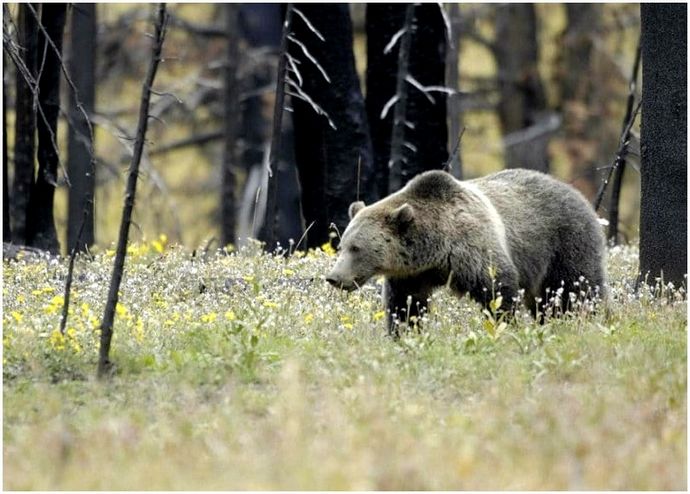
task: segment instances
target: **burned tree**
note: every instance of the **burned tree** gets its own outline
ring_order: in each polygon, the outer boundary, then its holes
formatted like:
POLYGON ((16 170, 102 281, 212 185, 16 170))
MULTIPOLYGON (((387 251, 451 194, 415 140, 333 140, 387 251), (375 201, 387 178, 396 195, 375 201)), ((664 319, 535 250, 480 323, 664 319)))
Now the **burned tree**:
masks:
MULTIPOLYGON (((57 129, 60 99, 61 59, 63 33, 66 19, 66 4, 42 4, 38 36, 38 58, 42 64, 42 73, 38 83, 37 129, 38 141, 37 157, 38 169, 35 182, 31 190, 28 207, 26 237, 27 245, 55 253, 59 253, 59 246, 53 213, 54 194, 57 183, 57 174, 60 157, 57 146, 57 129)), ((29 5, 29 9, 33 15, 38 16, 38 12, 29 5)))
POLYGON ((403 184, 415 175, 426 170, 441 168, 448 157, 447 150, 446 98, 444 90, 446 45, 446 31, 440 7, 436 4, 426 4, 411 6, 403 4, 367 4, 366 23, 367 38, 366 107, 371 133, 378 196, 383 197, 392 190, 389 182, 390 170, 389 165, 399 166, 399 179, 395 181, 403 184), (400 156, 392 156, 399 144, 393 143, 395 110, 392 106, 400 104, 401 89, 407 104, 398 109, 398 117, 405 116, 399 130, 403 147, 400 156), (403 42, 409 43, 409 53, 401 59, 400 52, 403 42), (406 16, 410 14, 410 32, 405 32, 406 16), (401 77, 405 86, 397 84, 401 77), (401 62, 408 65, 401 68, 401 62))
MULTIPOLYGON (((16 74, 16 84, 14 160, 14 177, 12 187, 11 217, 14 243, 21 244, 26 244, 27 215, 30 196, 35 174, 35 146, 36 116, 33 105, 36 88, 31 85, 35 82, 37 70, 38 21, 30 9, 31 4, 20 4, 18 11, 18 42, 24 49, 19 52, 19 59, 14 62, 23 66, 24 71, 17 69, 16 74)), ((33 10, 38 11, 39 6, 35 5, 33 10)), ((5 11, 5 16, 10 12, 5 11)))
POLYGON ((236 184, 236 172, 238 161, 238 151, 237 147, 239 126, 237 116, 239 112, 238 82, 239 46, 237 15, 237 5, 226 4, 224 8, 226 19, 226 57, 224 71, 224 91, 223 95, 224 115, 224 150, 221 170, 221 244, 224 246, 235 242, 236 212, 235 188, 236 184))
POLYGON ((301 4, 294 11, 288 47, 289 64, 288 91, 292 97, 295 140, 295 152, 301 187, 302 211, 306 225, 312 225, 307 235, 307 245, 311 247, 320 245, 329 239, 329 225, 333 222, 342 233, 348 222, 347 210, 350 203, 356 200, 358 190, 360 199, 371 202, 373 194, 371 146, 363 98, 355 68, 351 20, 348 6, 344 4, 301 4))
POLYGON ((684 4, 650 4, 641 4, 643 74, 641 144, 640 270, 643 279, 652 285, 656 277, 663 277, 663 282, 673 282, 676 287, 686 284, 687 256, 687 71, 687 10, 684 4))
POLYGON ((67 168, 71 184, 69 192, 67 234, 68 251, 76 247, 77 251, 82 251, 94 244, 94 209, 93 202, 95 187, 93 140, 92 129, 88 120, 89 116, 94 111, 95 95, 96 25, 96 5, 85 3, 73 6, 70 45, 69 71, 76 90, 69 92, 69 110, 70 124, 68 132, 68 155, 67 168))
POLYGON ((162 47, 165 37, 167 20, 165 4, 160 4, 157 13, 150 64, 143 84, 136 132, 131 163, 129 167, 122 218, 120 225, 113 269, 106 305, 100 329, 101 328, 98 368, 98 377, 107 377, 113 366, 109 358, 115 312, 116 307, 119 297, 119 290, 123 275, 126 251, 132 214, 134 207, 140 160, 142 156, 149 117, 149 109, 153 83, 161 58, 162 47))

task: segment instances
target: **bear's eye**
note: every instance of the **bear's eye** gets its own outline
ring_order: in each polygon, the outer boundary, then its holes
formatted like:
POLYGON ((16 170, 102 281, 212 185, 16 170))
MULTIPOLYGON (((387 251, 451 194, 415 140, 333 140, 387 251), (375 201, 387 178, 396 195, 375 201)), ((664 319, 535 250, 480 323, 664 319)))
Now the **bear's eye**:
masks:
POLYGON ((353 245, 349 247, 349 250, 354 253, 356 253, 360 251, 360 247, 355 245, 353 245))

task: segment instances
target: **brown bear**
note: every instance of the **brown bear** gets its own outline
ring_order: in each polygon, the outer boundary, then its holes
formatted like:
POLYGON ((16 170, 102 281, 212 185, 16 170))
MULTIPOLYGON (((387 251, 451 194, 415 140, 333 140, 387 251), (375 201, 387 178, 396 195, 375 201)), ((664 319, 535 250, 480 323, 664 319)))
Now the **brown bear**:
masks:
POLYGON ((505 312, 512 311, 519 289, 524 289, 524 302, 537 318, 543 309, 539 302, 548 300, 547 295, 561 288, 565 301, 569 292, 579 293, 583 278, 603 298, 605 287, 605 240, 597 216, 588 202, 576 189, 540 172, 522 169, 511 169, 470 181, 460 181, 443 171, 429 171, 416 176, 401 190, 369 206, 361 202, 351 204, 349 211, 351 221, 342 235, 339 255, 333 268, 326 278, 329 283, 344 290, 354 290, 376 275, 385 275, 384 298, 387 311, 389 332, 397 335, 397 323, 422 314, 434 289, 447 285, 459 296, 466 295, 486 306, 500 292, 505 312))

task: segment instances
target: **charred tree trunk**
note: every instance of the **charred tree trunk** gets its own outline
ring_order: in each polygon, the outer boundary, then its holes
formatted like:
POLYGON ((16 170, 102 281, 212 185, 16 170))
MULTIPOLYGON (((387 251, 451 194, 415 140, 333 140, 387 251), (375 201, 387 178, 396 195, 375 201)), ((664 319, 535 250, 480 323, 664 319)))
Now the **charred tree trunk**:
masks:
POLYGON ((299 10, 313 27, 309 26, 302 16, 293 15, 294 40, 289 43, 289 55, 299 62, 297 66, 303 81, 301 88, 306 95, 324 110, 328 117, 316 113, 313 105, 293 95, 295 146, 295 152, 302 192, 302 210, 306 225, 312 225, 307 235, 307 246, 314 247, 329 240, 329 226, 332 221, 341 233, 349 221, 347 212, 349 204, 357 199, 357 190, 361 199, 369 201, 373 200, 372 161, 371 145, 363 98, 355 67, 351 21, 348 4, 299 4, 299 10), (302 43, 322 70, 304 54, 302 43), (315 30, 323 36, 321 40, 315 30))
POLYGON ((66 4, 54 4, 44 3, 41 10, 41 21, 44 29, 39 29, 38 40, 38 59, 43 61, 42 72, 38 85, 39 89, 37 124, 38 144, 37 158, 38 162, 38 171, 35 183, 31 191, 28 212, 27 245, 59 254, 59 246, 53 213, 54 194, 57 183, 57 172, 59 161, 59 155, 57 147, 57 128, 60 100, 61 58, 63 34, 66 17, 66 4))
POLYGON ((90 116, 94 112, 95 94, 96 19, 96 5, 85 3, 76 5, 72 9, 72 18, 70 48, 70 75, 77 91, 69 91, 70 106, 69 111, 71 124, 68 131, 68 159, 67 168, 71 184, 69 193, 67 235, 68 248, 70 252, 76 247, 77 251, 84 251, 94 243, 94 212, 95 172, 91 126, 84 115, 90 116), (78 240, 80 228, 82 237, 78 240))
MULTIPOLYGON (((35 148, 36 114, 33 107, 34 97, 34 89, 30 86, 21 72, 17 69, 16 74, 15 136, 14 153, 14 176, 12 190, 11 217, 14 244, 26 244, 27 217, 30 197, 35 175, 35 148)), ((38 22, 27 4, 20 4, 18 16, 18 42, 24 48, 21 52, 22 60, 32 78, 36 78, 37 64, 38 22)), ((39 6, 34 3, 34 9, 38 12, 39 6)))
MULTIPOLYGON (((451 30, 448 42, 447 58, 446 65, 446 85, 449 89, 459 92, 459 65, 461 20, 459 4, 453 2, 449 7, 448 17, 449 17, 451 30)), ((458 139, 460 135, 463 121, 461 112, 460 101, 458 94, 448 97, 447 107, 449 124, 448 149, 451 150, 458 144, 458 139)), ((460 148, 449 164, 450 173, 458 179, 462 179, 462 158, 460 150, 460 148)))
POLYGON ((276 79, 275 97, 269 158, 269 173, 267 174, 266 205, 263 224, 258 237, 269 251, 273 251, 275 247, 276 232, 278 219, 277 214, 278 190, 279 184, 277 171, 280 151, 282 144, 282 128, 285 99, 285 89, 287 76, 288 38, 293 28, 293 4, 287 3, 282 30, 276 79))
POLYGON ((687 71, 687 10, 684 4, 649 4, 641 4, 643 77, 642 102, 641 151, 640 268, 642 279, 653 285, 655 278, 663 276, 664 283, 673 282, 677 287, 688 284, 685 278, 687 267, 687 71))
POLYGON ((551 115, 547 110, 547 103, 544 88, 538 70, 537 18, 534 4, 515 4, 499 5, 496 14, 496 35, 494 45, 494 52, 498 68, 498 83, 500 95, 498 106, 498 114, 504 136, 505 163, 507 168, 522 167, 548 172, 549 168, 548 144, 550 136, 555 130, 551 115))
POLYGON ((150 63, 142 88, 141 101, 131 163, 129 168, 125 195, 125 199, 119 231, 118 240, 110 285, 101 327, 98 368, 98 374, 99 378, 107 377, 111 372, 112 364, 109 358, 115 312, 116 307, 119 297, 119 290, 123 275, 125 258, 132 213, 134 208, 140 160, 142 156, 148 124, 150 100, 152 87, 161 57, 162 48, 165 37, 167 17, 165 4, 160 4, 158 10, 150 63))
MULTIPOLYGON (((393 38, 404 26, 407 6, 403 4, 368 4, 366 10, 367 56, 366 86, 367 90, 366 107, 371 133, 378 198, 389 194, 389 168, 394 112, 388 111, 385 118, 381 118, 385 105, 396 95, 400 39, 388 50, 384 51, 393 38)), ((417 174, 430 169, 440 169, 448 158, 447 145, 448 135, 446 119, 446 95, 441 92, 429 92, 433 102, 423 92, 407 83, 407 104, 405 111, 404 154, 401 169, 401 181, 403 185, 417 174)), ((438 4, 421 4, 414 8, 416 30, 412 33, 408 63, 408 74, 423 86, 444 86, 445 80, 446 34, 442 16, 438 4)))
POLYGON ((224 74, 224 153, 222 165, 221 202, 221 242, 223 246, 235 243, 236 215, 236 202, 235 198, 236 178, 236 170, 238 162, 237 142, 239 124, 238 120, 239 110, 238 84, 239 46, 237 15, 237 5, 225 4, 227 43, 226 60, 224 74))
MULTIPOLYGON (((243 144, 241 162, 247 176, 244 186, 237 226, 237 235, 240 245, 249 238, 256 238, 264 220, 262 212, 265 208, 267 170, 264 166, 264 155, 270 136, 270 123, 263 113, 266 102, 261 89, 269 85, 276 75, 275 57, 263 57, 263 63, 253 64, 251 71, 242 81, 242 92, 253 95, 240 102, 242 121, 239 136, 243 144)), ((288 247, 290 239, 297 241, 303 233, 299 200, 299 187, 294 154, 291 115, 286 114, 282 125, 280 150, 278 155, 276 180, 280 185, 277 195, 275 242, 288 247)), ((279 4, 254 4, 240 4, 238 16, 239 29, 250 51, 271 49, 277 53, 280 46, 283 15, 279 4)))
POLYGON ((4 79, 3 77, 3 93, 2 110, 3 114, 2 123, 3 127, 2 131, 3 135, 3 188, 3 243, 10 243, 12 239, 10 220, 9 203, 8 173, 7 152, 6 101, 6 93, 4 79))

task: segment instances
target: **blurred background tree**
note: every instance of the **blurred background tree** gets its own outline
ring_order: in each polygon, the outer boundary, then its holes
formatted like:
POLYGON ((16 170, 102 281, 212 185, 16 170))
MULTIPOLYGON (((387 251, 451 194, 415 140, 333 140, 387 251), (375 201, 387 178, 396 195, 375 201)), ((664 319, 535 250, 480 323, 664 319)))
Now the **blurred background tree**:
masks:
MULTIPOLYGON (((409 71, 421 86, 439 85, 455 91, 431 92, 436 105, 411 84, 408 88, 419 109, 444 109, 435 116, 419 118, 419 124, 438 126, 411 146, 418 149, 415 170, 439 167, 456 141, 460 123, 466 128, 460 148, 463 178, 471 178, 519 164, 548 170, 592 198, 616 151, 640 27, 639 6, 630 4, 524 4, 520 6, 485 4, 432 5, 417 8, 426 47, 416 56, 413 37, 409 71), (415 63, 435 67, 439 69, 415 70, 415 63)), ((157 83, 162 90, 153 99, 152 116, 165 124, 152 128, 142 166, 142 181, 134 218, 133 240, 154 239, 161 233, 191 248, 232 242, 238 245, 255 236, 263 220, 267 179, 265 173, 284 6, 277 4, 238 4, 231 24, 225 4, 175 4, 170 6, 171 24, 157 83)), ((363 117, 346 104, 353 125, 370 127, 371 143, 347 144, 341 166, 327 156, 319 165, 301 151, 295 159, 294 143, 322 151, 349 142, 334 131, 326 148, 319 129, 310 131, 303 122, 322 118, 288 97, 280 152, 278 213, 281 245, 297 241, 313 220, 305 211, 314 210, 323 216, 319 223, 335 222, 342 229, 345 204, 356 194, 356 181, 348 188, 361 153, 360 180, 368 178, 367 149, 371 149, 379 193, 370 193, 364 184, 360 193, 372 199, 382 194, 380 179, 389 148, 376 144, 392 135, 379 117, 387 96, 376 96, 377 84, 391 84, 375 77, 376 70, 391 73, 382 51, 399 28, 401 5, 387 17, 376 10, 394 7, 354 4, 346 6, 302 6, 305 15, 326 39, 319 42, 308 26, 295 24, 295 37, 314 50, 318 63, 331 66, 329 77, 345 77, 353 63, 358 78, 345 86, 358 84, 368 107, 363 117), (324 172, 321 187, 334 187, 333 177, 345 172, 343 186, 327 200, 324 190, 305 190, 305 185, 324 172), (326 34, 329 22, 346 34, 326 34), (324 196, 307 207, 305 195, 324 196), (338 22, 331 20, 331 10, 338 11, 338 22)), ((116 237, 125 168, 131 154, 131 134, 135 126, 139 88, 146 65, 146 32, 152 6, 139 4, 98 4, 93 7, 95 20, 94 107, 88 109, 94 129, 95 173, 94 231, 95 249, 109 246, 116 237)), ((37 179, 37 151, 30 126, 36 124, 33 95, 16 63, 21 59, 29 75, 37 76, 38 24, 26 4, 4 4, 6 114, 8 198, 13 241, 26 244, 26 205, 29 182, 37 179)), ((73 111, 73 89, 62 81, 56 141, 64 162, 77 154, 83 129, 73 111)), ((639 173, 633 166, 625 176, 621 194, 619 239, 630 242, 639 236, 639 173)), ((64 63, 78 87, 76 73, 88 60, 85 47, 75 51, 85 4, 67 6, 64 63)), ((54 224, 63 253, 71 243, 67 236, 69 212, 69 185, 60 167, 50 188, 55 191, 54 224)), ((338 103, 346 100, 334 84, 313 88, 321 76, 312 74, 300 48, 295 46, 307 94, 336 114, 338 103)), ((324 229, 310 237, 309 245, 318 245, 324 238, 324 229)), ((67 167, 76 200, 79 186, 69 172, 77 162, 67 167)), ((88 103, 88 89, 79 89, 80 99, 88 103)), ((387 57, 397 59, 397 43, 387 57)), ((406 152, 412 164, 414 153, 408 145, 406 152)), ((83 165, 88 156, 74 159, 83 165)))

